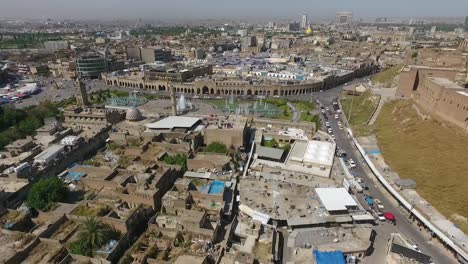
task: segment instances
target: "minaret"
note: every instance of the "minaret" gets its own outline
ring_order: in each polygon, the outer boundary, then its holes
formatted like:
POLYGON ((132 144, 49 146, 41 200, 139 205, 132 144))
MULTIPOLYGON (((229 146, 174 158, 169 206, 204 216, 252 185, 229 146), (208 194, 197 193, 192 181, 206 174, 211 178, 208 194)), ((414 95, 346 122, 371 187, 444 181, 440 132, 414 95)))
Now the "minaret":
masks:
POLYGON ((84 108, 90 106, 87 93, 85 84, 82 81, 79 77, 76 80, 76 84, 77 86, 75 91, 75 95, 76 99, 78 105, 84 108))
POLYGON ((170 88, 169 86, 170 91, 171 103, 172 115, 175 116, 177 115, 176 97, 175 92, 175 87, 171 86, 170 88))

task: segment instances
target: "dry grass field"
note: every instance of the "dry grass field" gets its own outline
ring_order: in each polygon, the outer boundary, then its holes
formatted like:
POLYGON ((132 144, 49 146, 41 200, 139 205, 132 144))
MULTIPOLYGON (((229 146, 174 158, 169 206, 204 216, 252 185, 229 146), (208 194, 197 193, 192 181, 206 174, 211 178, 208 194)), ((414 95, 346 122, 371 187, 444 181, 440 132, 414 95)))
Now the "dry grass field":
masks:
POLYGON ((411 106, 412 101, 395 101, 385 104, 375 125, 375 130, 379 146, 387 164, 403 178, 411 178, 417 182, 417 192, 443 214, 458 225, 464 232, 468 234, 468 224, 466 220, 468 216, 468 135, 464 134, 461 130, 433 120, 422 120, 411 106))

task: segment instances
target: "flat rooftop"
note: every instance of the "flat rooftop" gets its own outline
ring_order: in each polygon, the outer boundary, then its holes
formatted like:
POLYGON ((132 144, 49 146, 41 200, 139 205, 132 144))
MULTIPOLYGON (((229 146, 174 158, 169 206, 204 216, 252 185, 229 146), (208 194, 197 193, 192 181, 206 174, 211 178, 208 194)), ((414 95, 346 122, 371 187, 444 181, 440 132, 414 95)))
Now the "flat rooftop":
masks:
POLYGON ((328 211, 344 211, 348 210, 348 207, 358 207, 357 203, 352 197, 346 190, 345 188, 315 188, 315 192, 316 192, 321 202, 328 211))
POLYGON ((289 160, 297 162, 317 164, 329 166, 332 166, 333 164, 334 157, 336 145, 334 143, 323 141, 312 140, 310 141, 296 141, 293 145, 290 152, 289 160))
POLYGON ((175 128, 187 128, 187 129, 191 128, 196 124, 201 121, 201 119, 196 117, 176 116, 170 116, 168 117, 163 119, 155 122, 153 123, 149 123, 145 125, 147 128, 157 130, 171 130, 175 128))
POLYGON ((0 190, 2 190, 6 192, 7 193, 14 193, 21 189, 27 185, 29 184, 27 180, 23 181, 18 181, 6 180, 0 179, 0 190))
POLYGON ((440 86, 441 86, 445 88, 452 89, 464 89, 464 88, 453 82, 445 78, 433 77, 429 77, 429 79, 440 86))

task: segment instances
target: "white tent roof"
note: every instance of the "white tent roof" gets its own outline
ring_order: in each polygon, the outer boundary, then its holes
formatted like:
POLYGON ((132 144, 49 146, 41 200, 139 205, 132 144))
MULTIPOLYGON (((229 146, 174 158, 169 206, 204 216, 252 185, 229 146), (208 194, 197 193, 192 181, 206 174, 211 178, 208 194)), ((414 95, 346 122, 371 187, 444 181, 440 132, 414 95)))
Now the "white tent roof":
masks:
POLYGON ((332 166, 334 157, 335 149, 335 144, 329 142, 319 141, 309 141, 309 142, 305 151, 303 159, 303 162, 308 163, 312 163, 321 164, 325 165, 332 166))
POLYGON ((171 130, 175 127, 182 128, 190 128, 196 124, 200 119, 200 118, 193 117, 177 116, 170 116, 166 118, 153 123, 146 124, 146 127, 150 129, 167 129, 171 130))
POLYGON ((315 188, 315 190, 325 208, 329 211, 344 211, 348 209, 348 207, 356 207, 357 205, 356 201, 352 197, 346 190, 345 188, 315 188))

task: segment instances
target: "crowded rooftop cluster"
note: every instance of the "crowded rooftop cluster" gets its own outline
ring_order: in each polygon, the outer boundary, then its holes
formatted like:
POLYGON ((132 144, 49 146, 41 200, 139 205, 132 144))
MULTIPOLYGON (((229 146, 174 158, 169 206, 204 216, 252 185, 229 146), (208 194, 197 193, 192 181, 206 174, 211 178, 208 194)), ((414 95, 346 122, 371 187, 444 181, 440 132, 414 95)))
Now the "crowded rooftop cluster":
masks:
POLYGON ((468 19, 378 18, 358 18, 351 11, 337 11, 334 17, 325 21, 303 14, 298 22, 288 19, 251 23, 235 20, 208 19, 187 25, 147 20, 92 21, 43 19, 32 20, 0 19, 0 200, 0 263, 95 263, 144 264, 163 263, 192 264, 349 263, 467 263, 467 241, 463 191, 466 186, 464 163, 456 158, 466 157, 465 135, 468 125, 468 59, 468 19), (441 161, 450 158, 457 164, 448 166, 441 161), (446 176, 450 183, 440 183, 446 176))

